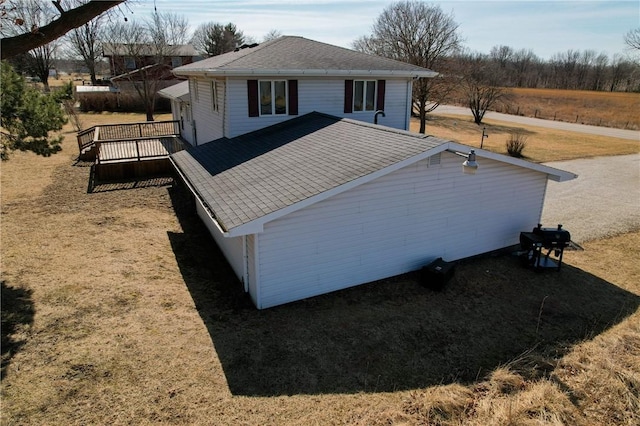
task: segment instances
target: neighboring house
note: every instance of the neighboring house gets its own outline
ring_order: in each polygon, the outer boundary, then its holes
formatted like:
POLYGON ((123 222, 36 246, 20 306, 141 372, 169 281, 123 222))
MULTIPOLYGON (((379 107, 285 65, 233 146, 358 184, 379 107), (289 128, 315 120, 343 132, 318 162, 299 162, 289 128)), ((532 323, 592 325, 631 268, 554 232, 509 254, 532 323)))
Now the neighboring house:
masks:
POLYGON ((176 74, 189 77, 189 84, 163 90, 165 96, 172 100, 175 118, 185 119, 184 132, 197 135, 191 148, 170 156, 176 170, 195 197, 197 211, 258 309, 266 308, 419 269, 439 257, 452 261, 518 244, 520 232, 532 229, 540 220, 547 180, 565 181, 576 177, 570 173, 483 150, 476 150, 479 166, 476 174, 464 174, 462 164, 470 147, 408 131, 412 79, 435 75, 432 71, 296 37, 286 37, 177 69, 176 74), (379 125, 373 124, 376 109, 385 109, 379 125))
POLYGON ((103 47, 103 56, 108 59, 111 78, 132 72, 151 65, 162 65, 168 69, 173 69, 191 63, 200 59, 194 47, 190 45, 165 46, 166 52, 159 56, 157 50, 153 45, 145 44, 127 44, 105 43, 103 47))

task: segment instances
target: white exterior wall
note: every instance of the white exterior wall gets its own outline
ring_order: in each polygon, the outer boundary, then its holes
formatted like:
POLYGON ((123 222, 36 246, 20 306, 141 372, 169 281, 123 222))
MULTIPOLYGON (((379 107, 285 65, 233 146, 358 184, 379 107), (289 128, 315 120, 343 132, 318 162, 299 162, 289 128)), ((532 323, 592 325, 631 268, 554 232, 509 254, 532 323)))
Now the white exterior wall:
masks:
MULTIPOLYGON (((297 78, 298 82, 298 116, 315 111, 341 117, 345 117, 373 123, 374 117, 373 111, 344 114, 344 79, 297 78)), ((228 104, 227 137, 231 138, 275 124, 279 123, 294 117, 290 115, 278 115, 255 117, 248 117, 248 102, 247 79, 227 79, 228 104)), ((387 79, 385 87, 385 117, 380 116, 378 123, 387 126, 407 130, 407 105, 408 81, 404 79, 387 79)))
POLYGON ((189 86, 193 118, 196 128, 197 142, 191 144, 200 145, 218 139, 224 136, 225 97, 225 80, 217 80, 216 86, 217 90, 218 109, 214 110, 213 106, 212 87, 211 88, 212 79, 189 79, 189 86))
POLYGON ((191 111, 191 107, 189 103, 176 101, 174 100, 172 103, 172 112, 175 120, 180 120, 180 134, 182 138, 190 144, 194 146, 194 140, 193 117, 191 111))
POLYGON ((441 153, 441 164, 429 166, 429 160, 425 160, 279 219, 265 225, 264 232, 258 235, 260 243, 255 254, 258 258, 259 308, 264 308, 416 270, 438 257, 452 261, 519 243, 519 232, 532 229, 540 219, 546 184, 546 175, 504 163, 482 158, 477 175, 462 174, 461 158, 452 154, 441 153))
POLYGON ((205 225, 232 268, 238 279, 242 281, 244 272, 243 241, 242 237, 225 238, 220 231, 212 221, 201 202, 196 199, 196 210, 198 215, 205 225))

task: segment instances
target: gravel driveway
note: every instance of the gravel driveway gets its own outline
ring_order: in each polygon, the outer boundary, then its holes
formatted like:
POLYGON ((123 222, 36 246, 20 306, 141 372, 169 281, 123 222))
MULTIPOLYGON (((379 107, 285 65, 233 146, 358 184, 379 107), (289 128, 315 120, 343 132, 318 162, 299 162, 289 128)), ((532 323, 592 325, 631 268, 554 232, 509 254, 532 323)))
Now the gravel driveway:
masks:
POLYGON ((590 240, 640 229, 640 154, 551 162, 545 164, 574 173, 579 177, 571 181, 559 183, 549 180, 542 217, 542 226, 551 227, 560 224, 571 233, 572 241, 580 243, 590 240))

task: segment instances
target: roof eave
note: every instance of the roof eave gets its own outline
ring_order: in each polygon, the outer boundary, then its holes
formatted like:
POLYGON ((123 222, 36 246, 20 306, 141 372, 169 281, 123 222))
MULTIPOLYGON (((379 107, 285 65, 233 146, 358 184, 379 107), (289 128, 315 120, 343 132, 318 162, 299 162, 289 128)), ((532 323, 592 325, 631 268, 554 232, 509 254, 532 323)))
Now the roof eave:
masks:
POLYGON ((309 77, 330 76, 339 77, 389 77, 412 78, 431 78, 436 77, 439 73, 429 70, 345 70, 323 69, 227 69, 203 68, 181 69, 177 68, 173 70, 174 74, 182 76, 224 77, 259 76, 267 77, 274 76, 309 77))
POLYGON ((486 158, 510 164, 543 173, 547 175, 548 179, 558 182, 563 182, 575 179, 579 176, 573 173, 541 164, 532 162, 493 152, 471 147, 453 142, 450 142, 448 148, 457 151, 465 153, 470 149, 474 149, 477 157, 482 158, 486 158))

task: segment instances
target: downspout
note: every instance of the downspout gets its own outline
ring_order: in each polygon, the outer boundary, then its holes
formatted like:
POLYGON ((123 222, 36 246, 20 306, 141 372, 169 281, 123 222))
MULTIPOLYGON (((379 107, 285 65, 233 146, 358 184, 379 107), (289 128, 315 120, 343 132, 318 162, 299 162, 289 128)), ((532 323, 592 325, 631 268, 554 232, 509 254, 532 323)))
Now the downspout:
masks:
POLYGON ((405 130, 410 130, 411 117, 412 113, 413 106, 412 89, 413 80, 415 80, 419 77, 415 77, 411 80, 408 80, 407 85, 407 101, 406 99, 407 110, 405 116, 405 130))
POLYGON ((249 272, 248 263, 249 261, 247 236, 243 234, 242 238, 243 250, 243 277, 244 291, 246 294, 249 290, 249 272))

